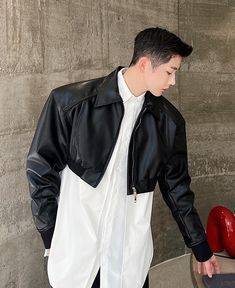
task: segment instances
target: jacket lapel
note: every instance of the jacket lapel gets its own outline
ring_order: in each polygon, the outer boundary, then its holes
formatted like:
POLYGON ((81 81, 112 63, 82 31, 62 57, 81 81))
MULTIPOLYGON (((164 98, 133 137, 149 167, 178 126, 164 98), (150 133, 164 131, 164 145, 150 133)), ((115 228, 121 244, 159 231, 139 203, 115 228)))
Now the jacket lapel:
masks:
POLYGON ((111 104, 117 102, 122 102, 122 98, 119 93, 117 81, 117 74, 120 69, 124 68, 124 66, 118 66, 117 68, 104 78, 104 80, 97 88, 97 95, 96 100, 94 105, 95 107, 99 107, 105 105, 111 104))

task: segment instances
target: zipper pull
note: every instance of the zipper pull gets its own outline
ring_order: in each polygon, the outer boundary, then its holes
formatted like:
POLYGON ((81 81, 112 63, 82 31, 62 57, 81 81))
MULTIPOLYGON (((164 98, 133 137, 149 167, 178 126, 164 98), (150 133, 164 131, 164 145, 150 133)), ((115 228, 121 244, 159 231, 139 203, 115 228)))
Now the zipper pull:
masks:
POLYGON ((135 187, 133 186, 132 186, 134 196, 134 200, 135 204, 137 200, 137 192, 135 187))

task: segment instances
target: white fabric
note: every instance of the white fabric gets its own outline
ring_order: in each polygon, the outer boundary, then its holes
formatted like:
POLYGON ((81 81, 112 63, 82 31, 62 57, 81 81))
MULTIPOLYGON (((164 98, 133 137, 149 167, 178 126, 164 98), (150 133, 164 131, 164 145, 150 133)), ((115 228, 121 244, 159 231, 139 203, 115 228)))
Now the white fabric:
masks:
POLYGON ((51 249, 45 249, 44 256, 45 257, 49 256, 50 250, 51 249))
POLYGON ((153 191, 138 194, 136 204, 134 200, 134 195, 127 195, 127 161, 129 141, 136 119, 143 104, 145 93, 137 97, 132 95, 124 80, 122 73, 125 67, 118 72, 118 83, 119 91, 124 103, 125 111, 116 145, 105 173, 99 185, 95 188, 89 185, 66 166, 61 175, 61 184, 56 223, 51 245, 48 261, 48 274, 50 283, 53 288, 90 288, 100 267, 100 288, 142 288, 151 264, 153 253, 153 245, 151 227, 151 218, 153 191))

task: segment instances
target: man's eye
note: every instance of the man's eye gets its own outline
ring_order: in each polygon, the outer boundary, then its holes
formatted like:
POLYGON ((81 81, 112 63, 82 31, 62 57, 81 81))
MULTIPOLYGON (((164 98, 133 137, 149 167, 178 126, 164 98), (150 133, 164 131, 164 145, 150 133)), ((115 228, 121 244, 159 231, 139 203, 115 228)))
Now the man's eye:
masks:
POLYGON ((167 74, 169 75, 173 74, 167 71, 167 74))

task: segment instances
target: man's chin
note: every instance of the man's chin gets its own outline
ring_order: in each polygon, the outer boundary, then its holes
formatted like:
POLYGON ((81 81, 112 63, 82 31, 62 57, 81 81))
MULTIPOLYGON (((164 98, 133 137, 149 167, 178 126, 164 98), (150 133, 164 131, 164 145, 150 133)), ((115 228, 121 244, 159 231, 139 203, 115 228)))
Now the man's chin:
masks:
POLYGON ((162 96, 162 92, 164 91, 159 91, 161 92, 153 92, 155 93, 151 92, 154 96, 158 97, 162 96))

